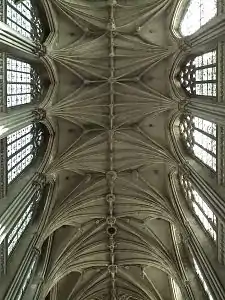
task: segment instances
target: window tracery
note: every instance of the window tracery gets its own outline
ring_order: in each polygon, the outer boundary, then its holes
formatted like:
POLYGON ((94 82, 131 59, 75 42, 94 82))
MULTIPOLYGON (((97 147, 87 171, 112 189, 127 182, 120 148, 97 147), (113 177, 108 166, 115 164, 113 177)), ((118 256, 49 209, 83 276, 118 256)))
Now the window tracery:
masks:
POLYGON ((217 14, 217 0, 206 1, 204 0, 190 0, 180 25, 180 29, 182 36, 186 36, 190 35, 194 33, 201 27, 205 24, 217 14))
POLYGON ((38 16, 38 13, 36 8, 33 4, 31 0, 27 0, 23 1, 22 2, 17 4, 12 0, 6 0, 7 8, 7 13, 6 23, 13 29, 22 35, 33 40, 37 42, 41 41, 43 34, 43 30, 41 22, 38 16))
POLYGON ((216 142, 217 134, 217 125, 214 123, 203 119, 198 117, 193 116, 189 114, 184 114, 180 119, 180 130, 181 138, 185 145, 188 150, 192 154, 213 170, 216 171, 217 169, 216 155, 217 151, 217 140, 216 142))
POLYGON ((14 180, 33 160, 36 157, 43 140, 43 134, 41 128, 36 124, 31 124, 11 134, 7 138, 7 160, 8 158, 7 167, 7 174, 8 184, 14 180))
POLYGON ((217 54, 216 50, 211 51, 190 59, 186 64, 182 66, 180 74, 180 81, 182 86, 189 96, 201 96, 216 97, 217 93, 217 69, 216 64, 217 58, 217 54))
POLYGON ((183 176, 181 178, 181 185, 185 195, 185 197, 190 205, 191 205, 193 211, 196 216, 205 230, 209 233, 210 237, 215 241, 217 240, 217 218, 216 216, 207 204, 202 198, 198 192, 194 189, 190 181, 183 176))
POLYGON ((7 71, 6 69, 7 77, 7 107, 13 107, 21 105, 30 103, 35 101, 36 103, 39 99, 41 94, 41 81, 40 77, 32 66, 28 63, 13 58, 7 57, 7 71))

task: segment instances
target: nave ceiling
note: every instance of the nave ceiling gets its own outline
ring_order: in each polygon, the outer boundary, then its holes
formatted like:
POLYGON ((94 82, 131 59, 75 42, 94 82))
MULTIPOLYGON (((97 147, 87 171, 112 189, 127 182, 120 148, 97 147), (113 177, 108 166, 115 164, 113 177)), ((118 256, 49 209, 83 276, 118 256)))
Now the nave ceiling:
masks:
MULTIPOLYGON (((53 207, 39 244, 40 249, 48 237, 54 234, 51 259, 44 285, 42 298, 57 292, 57 299, 76 300, 80 299, 91 300, 115 299, 168 300, 172 298, 170 282, 170 276, 183 288, 182 277, 175 254, 171 230, 171 226, 179 227, 179 221, 174 210, 169 181, 169 173, 179 167, 179 161, 173 151, 168 128, 171 118, 179 110, 179 101, 170 93, 169 75, 171 62, 178 47, 169 32, 170 19, 174 0, 113 0, 109 1, 51 0, 47 5, 56 26, 55 33, 46 42, 47 58, 54 68, 57 88, 50 102, 43 107, 47 117, 55 123, 58 129, 55 142, 53 159, 45 171, 47 177, 56 179, 56 189, 52 203, 53 207)), ((43 1, 45 8, 47 2, 43 1)))

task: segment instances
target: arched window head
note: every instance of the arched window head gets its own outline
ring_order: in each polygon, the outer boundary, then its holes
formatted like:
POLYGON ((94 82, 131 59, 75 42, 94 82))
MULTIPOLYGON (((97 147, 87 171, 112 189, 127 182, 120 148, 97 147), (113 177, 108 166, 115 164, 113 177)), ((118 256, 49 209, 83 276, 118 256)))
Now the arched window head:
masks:
POLYGON ((13 29, 22 35, 37 42, 41 41, 43 38, 43 30, 41 22, 38 15, 38 12, 35 5, 33 5, 33 1, 29 0, 19 1, 9 0, 5 0, 6 2, 7 9, 6 16, 7 14, 6 21, 7 25, 8 25, 13 29))
POLYGON ((39 152, 43 139, 43 132, 41 126, 38 124, 33 124, 25 127, 11 134, 7 138, 7 172, 8 184, 11 182, 21 174, 27 166, 29 166, 35 158, 39 152))
POLYGON ((212 18, 217 14, 217 0, 212 0, 208 1, 204 0, 189 0, 180 25, 180 31, 183 36, 187 36, 192 34, 196 32, 199 28, 205 24, 212 18))
POLYGON ((182 116, 180 119, 180 132, 182 140, 185 146, 188 151, 202 162, 216 172, 217 166, 216 161, 217 143, 216 139, 217 133, 217 127, 215 123, 196 117, 187 114, 182 116))
POLYGON ((181 67, 181 71, 179 77, 181 85, 189 96, 204 96, 215 97, 217 93, 217 77, 216 72, 217 74, 216 59, 216 50, 214 50, 198 56, 192 58, 181 67))
POLYGON ((180 180, 182 188, 184 192, 185 196, 195 215, 202 226, 209 234, 211 238, 215 241, 217 240, 217 219, 214 213, 203 199, 199 193, 193 188, 193 186, 190 181, 183 176, 181 176, 180 180))
POLYGON ((40 77, 34 68, 28 63, 11 57, 6 57, 7 63, 6 71, 7 76, 7 107, 13 107, 33 102, 39 102, 42 92, 42 86, 40 77))

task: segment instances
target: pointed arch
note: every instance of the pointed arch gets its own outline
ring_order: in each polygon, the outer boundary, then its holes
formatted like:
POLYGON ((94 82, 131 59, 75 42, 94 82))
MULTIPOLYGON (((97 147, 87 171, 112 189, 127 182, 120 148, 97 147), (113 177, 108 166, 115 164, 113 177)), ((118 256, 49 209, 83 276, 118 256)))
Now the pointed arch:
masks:
POLYGON ((217 15, 218 4, 218 0, 214 0, 207 2, 203 0, 180 0, 177 4, 173 18, 172 23, 172 30, 176 35, 186 37, 184 36, 189 36, 193 34, 197 31, 204 25, 210 21, 211 19, 217 15))
POLYGON ((217 126, 215 123, 211 122, 190 114, 185 114, 180 116, 180 126, 179 124, 181 139, 186 149, 190 155, 200 160, 202 163, 216 172, 217 170, 217 155, 216 157, 217 149, 217 126))
POLYGON ((43 42, 46 36, 49 32, 48 25, 42 9, 40 3, 32 0, 19 1, 11 0, 2 0, 2 5, 5 9, 2 15, 2 21, 8 25, 12 29, 24 37, 29 39, 37 43, 43 42))
POLYGON ((189 97, 201 96, 206 97, 216 97, 217 93, 217 50, 213 50, 203 54, 195 56, 186 60, 182 66, 181 65, 181 70, 179 76, 180 83, 182 87, 185 91, 189 97))

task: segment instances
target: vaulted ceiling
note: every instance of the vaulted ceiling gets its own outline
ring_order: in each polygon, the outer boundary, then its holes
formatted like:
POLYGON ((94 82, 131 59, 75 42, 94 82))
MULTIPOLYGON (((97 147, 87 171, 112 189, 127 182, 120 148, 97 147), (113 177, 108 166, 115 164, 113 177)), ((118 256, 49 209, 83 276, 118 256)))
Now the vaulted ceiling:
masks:
POLYGON ((46 42, 48 59, 55 65, 57 79, 57 90, 51 102, 45 107, 48 118, 57 122, 58 134, 55 146, 56 155, 46 171, 47 176, 56 178, 57 190, 52 200, 53 208, 39 246, 50 236, 54 234, 51 259, 43 291, 45 296, 57 286, 57 299, 79 300, 98 299, 142 299, 167 300, 172 299, 170 281, 171 276, 181 285, 181 276, 175 256, 171 230, 171 225, 179 226, 172 204, 168 179, 168 173, 179 164, 173 153, 169 136, 168 125, 172 116, 178 109, 178 102, 170 97, 169 70, 177 45, 169 33, 169 28, 173 0, 111 0, 107 1, 59 0, 51 0, 49 4, 51 13, 57 27, 55 36, 46 42))

